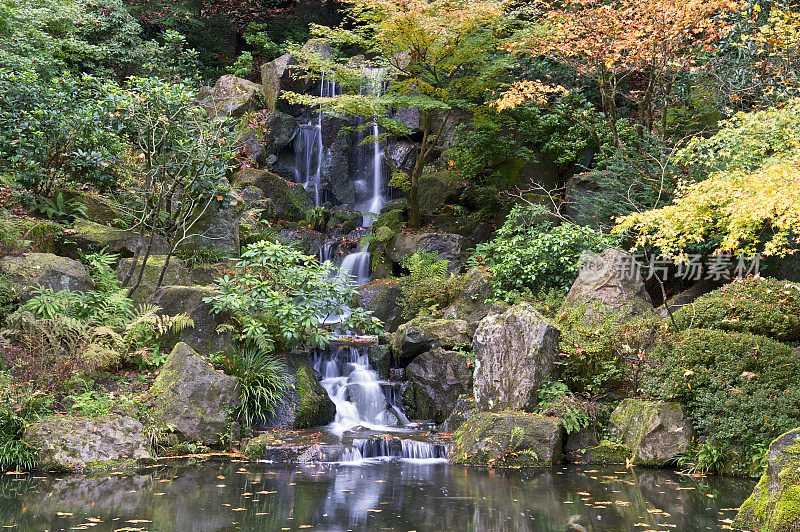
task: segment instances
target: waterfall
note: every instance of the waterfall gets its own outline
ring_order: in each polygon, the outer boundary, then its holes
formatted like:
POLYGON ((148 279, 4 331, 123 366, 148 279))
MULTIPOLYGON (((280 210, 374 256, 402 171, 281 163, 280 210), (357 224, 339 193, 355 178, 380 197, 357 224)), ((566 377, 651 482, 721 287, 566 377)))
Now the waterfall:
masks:
POLYGON ((341 457, 340 462, 353 462, 365 459, 384 458, 397 458, 419 460, 431 460, 435 459, 446 460, 452 446, 448 444, 432 443, 395 437, 388 439, 381 437, 365 439, 353 439, 351 448, 344 451, 341 457))
MULTIPOLYGON (((321 205, 320 181, 324 150, 322 134, 322 124, 323 114, 321 105, 317 115, 316 124, 310 121, 300 126, 299 136, 295 144, 295 181, 303 185, 308 191, 313 185, 316 206, 321 205)), ((320 83, 320 97, 330 97, 336 95, 336 83, 332 77, 326 80, 323 71, 320 83)))
MULTIPOLYGON (((372 141, 366 145, 362 145, 366 137, 362 132, 367 128, 362 124, 358 147, 360 164, 358 168, 366 174, 360 178, 361 185, 356 188, 364 191, 365 196, 358 207, 359 212, 365 213, 363 227, 370 227, 382 208, 386 204, 384 170, 384 152, 381 146, 379 137, 380 131, 376 118, 371 125, 371 133, 372 141), (366 215, 371 212, 374 216, 366 215)), ((385 68, 363 68, 366 80, 361 90, 368 93, 380 95, 384 92, 384 82, 385 68)))
POLYGON ((392 383, 380 380, 376 371, 370 366, 366 348, 342 346, 315 355, 314 367, 322 376, 321 384, 337 408, 334 422, 329 426, 330 431, 340 437, 347 430, 360 425, 379 430, 406 425, 410 422, 403 413, 400 405, 395 403, 392 383))
POLYGON ((370 272, 371 254, 367 251, 358 251, 345 256, 341 265, 341 269, 344 275, 349 275, 355 284, 359 286, 366 284, 369 280, 370 272))

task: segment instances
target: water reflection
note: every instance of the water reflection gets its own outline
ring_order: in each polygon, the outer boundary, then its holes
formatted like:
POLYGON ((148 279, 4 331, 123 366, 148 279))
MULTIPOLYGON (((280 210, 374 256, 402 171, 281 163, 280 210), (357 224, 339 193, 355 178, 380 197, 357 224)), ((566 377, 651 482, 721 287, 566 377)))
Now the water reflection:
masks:
POLYGON ((140 474, 93 478, 81 476, 4 478, 0 483, 0 526, 16 525, 15 530, 109 530, 210 531, 256 530, 418 530, 538 531, 719 530, 734 514, 734 510, 748 495, 754 483, 730 479, 681 477, 665 471, 641 470, 630 471, 559 469, 547 473, 478 471, 437 463, 403 461, 352 465, 334 464, 288 467, 265 464, 212 463, 155 469, 140 474))

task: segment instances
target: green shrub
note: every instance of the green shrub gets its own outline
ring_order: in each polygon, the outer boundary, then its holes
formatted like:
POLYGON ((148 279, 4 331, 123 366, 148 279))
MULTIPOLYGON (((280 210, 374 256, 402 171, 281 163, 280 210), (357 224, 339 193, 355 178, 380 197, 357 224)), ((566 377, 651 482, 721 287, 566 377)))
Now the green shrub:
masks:
POLYGON ((578 432, 590 425, 590 415, 587 407, 589 402, 583 401, 570 392, 568 386, 562 382, 548 382, 543 385, 539 392, 539 403, 537 407, 537 413, 548 416, 554 416, 560 418, 567 434, 578 432))
POLYGON ((591 228, 581 226, 565 221, 556 225, 551 212, 541 205, 517 205, 512 210, 503 226, 492 241, 477 246, 475 254, 470 260, 470 264, 488 264, 493 274, 493 281, 496 298, 505 299, 515 292, 519 293, 527 290, 534 293, 547 288, 558 288, 566 291, 574 281, 579 271, 579 257, 583 251, 599 252, 618 243, 618 237, 601 233, 591 228))
POLYGON ((463 278, 447 271, 448 260, 438 260, 438 254, 418 251, 403 259, 402 265, 409 270, 409 276, 403 279, 400 287, 403 295, 402 304, 405 316, 410 319, 421 313, 431 314, 439 312, 450 304, 463 287, 463 278))
POLYGON ((643 374, 643 391, 653 397, 681 402, 699 435, 715 443, 724 442, 733 447, 746 460, 753 457, 754 449, 767 444, 780 434, 800 425, 800 360, 791 347, 768 338, 751 334, 701 329, 693 329, 663 337, 646 356, 649 363, 643 374))
POLYGON ((36 466, 35 454, 32 449, 28 448, 22 440, 25 426, 24 420, 5 405, 0 405, 0 473, 14 469, 20 469, 27 470, 32 469, 36 466))
POLYGON ((561 331, 559 347, 564 365, 563 377, 573 390, 597 394, 632 388, 638 372, 639 364, 648 345, 659 318, 653 316, 631 317, 612 311, 591 310, 582 304, 566 309, 558 315, 554 323, 561 331))
POLYGON ((681 308, 673 314, 678 329, 698 328, 750 333, 769 337, 784 342, 800 342, 800 285, 768 278, 749 278, 741 280, 735 280, 729 284, 702 296, 692 303, 681 308))

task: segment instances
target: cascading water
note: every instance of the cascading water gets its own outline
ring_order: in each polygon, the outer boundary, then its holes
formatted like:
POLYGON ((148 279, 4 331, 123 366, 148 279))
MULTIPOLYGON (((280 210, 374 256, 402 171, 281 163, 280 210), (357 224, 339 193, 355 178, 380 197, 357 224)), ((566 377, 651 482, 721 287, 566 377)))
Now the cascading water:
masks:
POLYGON ((344 452, 341 459, 342 462, 348 462, 374 458, 401 458, 419 460, 446 459, 452 446, 448 444, 432 443, 408 439, 393 438, 389 439, 382 438, 354 439, 351 444, 352 448, 344 452))
MULTIPOLYGON (((321 205, 321 194, 320 190, 321 172, 324 153, 322 130, 323 111, 319 108, 316 123, 310 121, 300 126, 299 135, 295 145, 295 181, 302 184, 308 190, 313 186, 316 206, 321 205)), ((323 72, 320 84, 320 97, 330 97, 336 95, 336 84, 334 79, 330 76, 327 81, 323 72)))
MULTIPOLYGON (((356 209, 365 214, 363 226, 370 227, 383 206, 386 204, 384 171, 385 155, 379 139, 380 132, 377 120, 373 120, 370 128, 360 123, 358 143, 358 169, 361 174, 357 179, 357 190, 361 190, 363 196, 356 209), (371 142, 363 143, 368 137, 372 137, 371 142), (369 135, 364 134, 367 130, 371 131, 369 135)), ((364 68, 365 82, 362 88, 362 92, 381 95, 384 90, 384 84, 385 68, 364 68)))
POLYGON ((347 430, 357 426, 362 426, 377 430, 396 429, 409 423, 400 406, 394 402, 394 395, 391 391, 393 383, 380 380, 376 371, 370 366, 366 347, 341 346, 315 356, 314 367, 322 376, 321 385, 327 392, 336 407, 335 421, 329 426, 330 431, 340 437, 347 430))

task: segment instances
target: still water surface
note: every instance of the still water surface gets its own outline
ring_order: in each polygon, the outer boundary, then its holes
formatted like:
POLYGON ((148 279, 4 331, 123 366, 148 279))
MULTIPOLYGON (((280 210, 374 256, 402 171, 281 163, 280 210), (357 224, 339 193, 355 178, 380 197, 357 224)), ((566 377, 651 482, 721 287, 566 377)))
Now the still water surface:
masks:
POLYGON ((432 530, 477 531, 683 531, 724 530, 753 487, 753 482, 713 477, 692 478, 661 470, 636 469, 628 472, 619 469, 559 468, 543 473, 514 471, 494 472, 462 468, 439 461, 369 461, 358 464, 331 464, 290 466, 256 463, 205 462, 187 466, 160 467, 136 474, 123 474, 94 478, 87 476, 7 476, 0 480, 0 525, 6 530, 42 531, 73 530, 134 530, 195 532, 250 530, 312 530, 335 531, 355 530, 424 531, 432 530))

